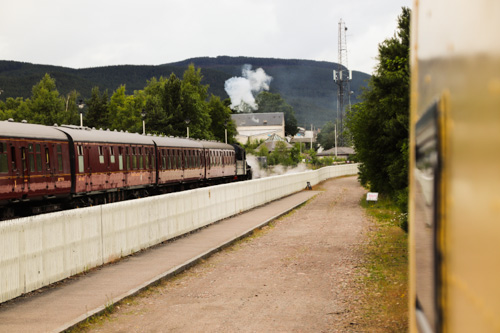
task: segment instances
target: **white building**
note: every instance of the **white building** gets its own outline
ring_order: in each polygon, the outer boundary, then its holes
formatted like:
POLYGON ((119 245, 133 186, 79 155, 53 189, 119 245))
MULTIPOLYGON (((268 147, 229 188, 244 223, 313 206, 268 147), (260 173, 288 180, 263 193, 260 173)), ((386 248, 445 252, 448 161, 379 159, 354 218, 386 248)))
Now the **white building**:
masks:
POLYGON ((306 130, 305 128, 299 127, 298 126, 298 131, 296 135, 290 140, 291 143, 295 143, 297 142, 304 143, 310 146, 311 150, 314 142, 315 144, 317 137, 317 132, 312 130, 306 130))
POLYGON ((248 142, 257 141, 262 139, 266 140, 273 135, 278 135, 283 138, 285 137, 285 122, 283 113, 242 113, 231 115, 232 119, 236 125, 238 134, 236 136, 236 140, 241 143, 244 144, 248 142))

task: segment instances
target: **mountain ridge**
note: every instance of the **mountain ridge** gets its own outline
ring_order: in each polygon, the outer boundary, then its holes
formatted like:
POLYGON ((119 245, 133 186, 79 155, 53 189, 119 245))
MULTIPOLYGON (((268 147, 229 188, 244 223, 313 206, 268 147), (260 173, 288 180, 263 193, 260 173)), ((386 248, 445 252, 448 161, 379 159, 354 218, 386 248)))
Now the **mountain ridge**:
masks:
MULTIPOLYGON (((172 72, 180 78, 188 65, 192 63, 201 69, 203 77, 202 84, 209 84, 209 92, 224 99, 228 97, 224 89, 224 82, 231 77, 240 76, 243 65, 248 64, 255 68, 263 68, 266 73, 273 77, 270 86, 270 92, 279 93, 287 103, 293 106, 299 127, 308 127, 312 124, 318 128, 328 121, 334 121, 336 116, 336 108, 337 88, 332 78, 332 71, 337 69, 338 64, 332 62, 297 59, 290 59, 218 56, 219 57, 197 57, 175 62, 156 65, 116 65, 75 69, 67 67, 48 65, 41 65, 23 62, 0 60, 0 87, 3 91, 0 97, 4 102, 8 97, 30 98, 32 88, 47 73, 56 80, 57 89, 62 96, 75 89, 84 98, 90 97, 91 89, 97 85, 102 91, 108 89, 110 96, 120 85, 124 84, 129 94, 136 90, 142 90, 152 77, 168 77, 172 72)), ((356 102, 371 75, 354 70, 350 88, 352 92, 352 105, 356 102)))

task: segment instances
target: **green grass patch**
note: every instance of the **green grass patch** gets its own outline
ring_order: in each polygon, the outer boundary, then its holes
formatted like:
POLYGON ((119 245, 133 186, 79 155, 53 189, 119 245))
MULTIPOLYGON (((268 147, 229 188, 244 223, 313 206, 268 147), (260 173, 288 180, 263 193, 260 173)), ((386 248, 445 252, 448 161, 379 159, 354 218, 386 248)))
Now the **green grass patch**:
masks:
POLYGON ((360 270, 360 276, 358 280, 361 292, 361 306, 354 311, 358 313, 357 330, 375 332, 404 332, 408 330, 408 241, 407 234, 400 227, 406 216, 400 213, 395 203, 388 198, 380 197, 378 202, 366 202, 364 197, 360 203, 369 216, 373 217, 373 222, 368 233, 369 241, 364 246, 365 259, 360 270))

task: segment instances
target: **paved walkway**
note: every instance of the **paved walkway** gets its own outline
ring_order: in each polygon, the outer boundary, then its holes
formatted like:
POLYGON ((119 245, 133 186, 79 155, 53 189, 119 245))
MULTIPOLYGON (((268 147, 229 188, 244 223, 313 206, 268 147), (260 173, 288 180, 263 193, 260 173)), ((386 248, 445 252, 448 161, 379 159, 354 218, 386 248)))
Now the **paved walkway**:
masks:
POLYGON ((71 327, 90 316, 103 310, 109 305, 136 293, 159 280, 179 272, 194 264, 200 259, 205 257, 240 238, 300 205, 320 192, 314 191, 303 191, 212 225, 200 231, 142 252, 75 278, 71 278, 25 297, 20 297, 14 300, 0 305, 0 332, 59 332, 71 327))

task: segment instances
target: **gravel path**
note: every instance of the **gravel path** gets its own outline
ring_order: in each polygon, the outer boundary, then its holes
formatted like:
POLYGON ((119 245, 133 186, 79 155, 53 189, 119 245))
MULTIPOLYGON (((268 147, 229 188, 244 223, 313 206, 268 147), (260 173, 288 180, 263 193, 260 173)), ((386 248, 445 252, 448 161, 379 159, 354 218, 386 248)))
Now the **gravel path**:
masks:
POLYGON ((365 191, 358 183, 356 177, 328 180, 316 188, 324 191, 304 206, 266 227, 254 237, 250 237, 219 253, 175 278, 166 281, 144 293, 117 306, 110 319, 92 326, 91 331, 102 332, 342 332, 355 330, 351 322, 352 314, 349 309, 356 300, 353 281, 356 267, 361 259, 359 244, 365 242, 365 232, 369 222, 358 202, 365 191))

